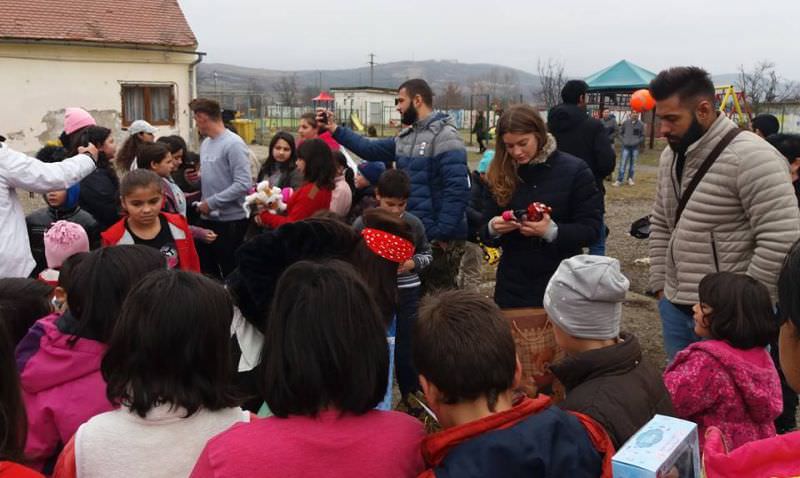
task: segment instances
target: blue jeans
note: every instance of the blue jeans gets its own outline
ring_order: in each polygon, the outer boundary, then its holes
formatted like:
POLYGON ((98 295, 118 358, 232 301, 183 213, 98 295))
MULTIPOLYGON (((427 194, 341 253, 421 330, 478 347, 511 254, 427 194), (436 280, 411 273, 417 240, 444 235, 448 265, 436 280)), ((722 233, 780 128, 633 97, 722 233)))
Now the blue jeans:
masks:
POLYGON ((621 159, 617 181, 619 182, 623 182, 625 178, 625 170, 628 169, 628 179, 634 179, 634 171, 635 163, 639 155, 639 146, 623 146, 622 149, 621 159))
POLYGON ((672 362, 676 354, 691 344, 702 339, 694 333, 694 320, 692 316, 688 315, 678 308, 665 298, 662 298, 658 303, 658 307, 662 325, 664 345, 665 351, 669 362, 672 362))
POLYGON ((387 341, 389 358, 388 381, 387 389, 383 399, 376 407, 377 410, 389 411, 392 410, 393 386, 393 373, 394 363, 395 345, 397 321, 396 317, 394 317, 387 331, 387 341))
POLYGON ((604 215, 601 215, 600 234, 599 238, 596 242, 589 246, 588 251, 590 255, 601 256, 605 256, 606 234, 606 227, 604 221, 604 215))
POLYGON ((395 353, 395 366, 398 385, 402 396, 419 391, 418 375, 412 361, 412 341, 413 329, 417 319, 417 311, 419 307, 421 287, 414 287, 410 288, 398 288, 398 294, 396 338, 395 353))

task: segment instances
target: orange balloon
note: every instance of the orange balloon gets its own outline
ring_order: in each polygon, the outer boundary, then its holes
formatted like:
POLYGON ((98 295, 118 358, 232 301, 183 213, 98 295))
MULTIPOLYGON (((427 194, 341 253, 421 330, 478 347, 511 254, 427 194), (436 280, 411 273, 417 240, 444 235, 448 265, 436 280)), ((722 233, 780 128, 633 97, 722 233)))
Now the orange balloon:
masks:
POLYGON ((652 110, 655 106, 655 101, 648 89, 641 89, 636 91, 632 94, 630 102, 630 106, 632 110, 640 113, 652 110))

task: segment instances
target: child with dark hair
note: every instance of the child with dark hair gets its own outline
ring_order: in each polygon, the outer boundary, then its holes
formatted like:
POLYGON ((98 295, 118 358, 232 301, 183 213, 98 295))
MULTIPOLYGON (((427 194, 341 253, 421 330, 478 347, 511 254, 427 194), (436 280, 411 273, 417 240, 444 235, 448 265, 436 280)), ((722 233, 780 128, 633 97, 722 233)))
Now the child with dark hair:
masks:
POLYGON ((414 256, 397 266, 397 303, 396 312, 397 320, 395 361, 397 377, 402 403, 406 409, 411 410, 416 408, 414 404, 409 402, 409 396, 419 391, 417 373, 413 366, 411 355, 411 346, 412 332, 417 315, 417 311, 421 294, 421 281, 418 273, 424 269, 432 262, 432 249, 426 237, 424 226, 417 217, 405 210, 410 192, 410 180, 404 171, 392 169, 384 172, 377 182, 376 194, 379 204, 377 208, 368 210, 353 223, 353 227, 358 233, 366 227, 381 228, 380 222, 386 222, 386 217, 399 218, 406 224, 414 245, 414 256))
POLYGON ((99 225, 100 231, 104 230, 118 220, 120 215, 119 192, 119 180, 112 164, 116 156, 116 146, 114 137, 110 129, 99 126, 90 126, 86 131, 87 140, 98 148, 98 154, 97 169, 81 181, 80 186, 79 206, 92 215, 99 225))
POLYGON ((330 206, 330 210, 345 219, 350 211, 353 198, 353 191, 347 181, 345 173, 350 170, 347 165, 347 161, 345 155, 341 151, 337 150, 332 153, 336 169, 335 186, 332 193, 332 197, 330 206))
POLYGON ((38 320, 17 347, 16 354, 29 426, 26 453, 38 469, 50 472, 60 450, 68 441, 80 425, 93 416, 115 408, 105 397, 105 384, 100 371, 100 363, 118 318, 122 302, 133 285, 147 273, 165 267, 163 257, 155 250, 141 246, 122 246, 96 250, 79 259, 80 263, 68 274, 67 293, 68 310, 62 314, 55 313, 38 320))
POLYGON ((730 448, 734 449, 751 441, 776 436, 774 421, 782 412, 781 387, 778 373, 766 347, 778 334, 779 326, 774 314, 770 296, 765 286, 757 280, 746 275, 727 272, 708 274, 699 284, 699 303, 694 306, 695 333, 706 340, 694 343, 677 355, 664 374, 664 381, 670 393, 678 416, 696 422, 702 448, 706 429, 711 426, 719 428, 730 448))
POLYGON ((610 463, 613 446, 602 428, 588 417, 564 411, 552 405, 550 398, 542 394, 535 398, 515 397, 513 390, 519 385, 521 369, 510 327, 499 308, 489 299, 474 292, 453 290, 423 299, 414 333, 413 350, 414 361, 426 399, 444 430, 423 439, 422 452, 430 469, 420 477, 492 476, 510 478, 538 476, 569 477, 610 476, 610 463))
POLYGON ((121 187, 121 202, 128 215, 101 234, 103 246, 112 246, 128 244, 140 244, 155 248, 164 256, 170 269, 177 268, 196 272, 200 272, 200 263, 189 226, 184 216, 162 212, 164 186, 162 178, 152 171, 142 168, 129 172, 123 180, 121 187))
POLYGON ((10 338, 6 330, 6 311, 0 310, 0 381, 3 385, 0 389, 0 439, 0 478, 42 478, 43 475, 23 466, 26 462, 24 451, 25 447, 27 428, 27 423, 24 404, 22 399, 18 375, 13 352, 15 344, 10 338))
MULTIPOLYGON (((31 251, 37 265, 30 276, 34 277, 47 268, 44 247, 44 235, 56 221, 68 221, 80 225, 84 230, 89 239, 90 246, 97 249, 100 245, 100 225, 90 213, 82 209, 79 204, 81 185, 76 184, 67 189, 49 191, 43 196, 47 206, 36 210, 26 216, 26 222, 31 251)), ((63 148, 47 146, 37 153, 37 158, 44 162, 58 162, 64 159, 66 152, 63 148)))
POLYGON ((53 287, 40 281, 28 278, 1 278, 0 283, 0 316, 5 324, 9 337, 12 342, 12 350, 26 334, 31 326, 39 319, 51 313, 51 296, 53 292, 53 287))
POLYGON ((257 183, 268 179, 271 186, 283 189, 288 187, 293 189, 297 189, 301 187, 303 180, 303 172, 297 169, 296 164, 297 157, 294 137, 290 134, 283 131, 278 131, 272 138, 269 145, 269 151, 267 159, 261 167, 257 175, 257 183))
POLYGON ((263 346, 261 376, 264 398, 274 416, 248 424, 239 424, 209 441, 194 468, 193 477, 224 476, 306 476, 349 477, 353 476, 414 477, 423 469, 418 445, 424 434, 421 423, 403 414, 373 410, 383 397, 386 389, 389 364, 384 326, 377 306, 368 287, 351 266, 336 260, 317 263, 301 261, 288 268, 279 281, 269 315, 263 346))
MULTIPOLYGON (((178 167, 167 144, 162 142, 144 145, 140 148, 137 160, 138 169, 149 170, 161 177, 163 197, 161 212, 172 214, 178 214, 188 221, 187 214, 188 213, 186 196, 178 185, 173 181, 172 174, 178 167)), ((211 230, 190 224, 189 228, 193 238, 208 244, 212 243, 218 236, 211 230)))
POLYGON ((250 421, 250 415, 236 406, 230 389, 232 375, 228 335, 233 311, 230 297, 222 286, 206 277, 181 271, 162 270, 150 273, 132 289, 125 301, 101 365, 102 377, 107 381, 107 399, 121 408, 95 416, 81 426, 63 450, 56 468, 56 476, 67 478, 79 476, 130 476, 169 477, 188 476, 206 442, 235 423, 250 421))
POLYGON ((287 202, 285 215, 274 214, 268 210, 256 216, 256 222, 260 225, 274 229, 284 224, 301 220, 310 217, 319 210, 329 209, 335 184, 336 168, 332 157, 331 150, 321 139, 315 138, 303 142, 298 148, 296 166, 303 174, 304 180, 302 187, 294 192, 287 202))
POLYGON ((378 201, 375 195, 375 188, 382 174, 387 170, 384 162, 370 162, 366 161, 358 164, 354 182, 355 191, 354 192, 350 217, 354 219, 360 216, 367 210, 378 206, 378 201))

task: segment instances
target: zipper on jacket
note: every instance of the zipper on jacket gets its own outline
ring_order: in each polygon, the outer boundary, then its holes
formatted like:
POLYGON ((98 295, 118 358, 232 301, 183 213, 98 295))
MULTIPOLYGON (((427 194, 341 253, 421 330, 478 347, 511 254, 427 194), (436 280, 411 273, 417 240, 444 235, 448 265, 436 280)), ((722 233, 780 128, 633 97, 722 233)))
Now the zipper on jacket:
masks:
POLYGON ((717 249, 715 240, 714 233, 712 230, 710 233, 711 241, 712 253, 716 272, 719 272, 719 262, 717 249))

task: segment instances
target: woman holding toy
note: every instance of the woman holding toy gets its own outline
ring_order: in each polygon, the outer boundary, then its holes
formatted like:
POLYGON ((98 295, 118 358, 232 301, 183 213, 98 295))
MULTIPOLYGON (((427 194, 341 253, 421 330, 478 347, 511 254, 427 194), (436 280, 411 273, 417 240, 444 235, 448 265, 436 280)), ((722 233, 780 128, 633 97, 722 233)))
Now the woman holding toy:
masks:
POLYGON ((494 299, 501 308, 541 307, 547 283, 563 259, 582 253, 582 249, 596 241, 601 227, 601 197, 592 172, 583 160, 557 150, 556 139, 547 132, 547 128, 538 111, 528 105, 517 105, 505 112, 498 122, 495 160, 491 163, 488 173, 490 194, 487 199, 484 219, 486 223, 481 232, 482 239, 487 245, 502 247, 503 251, 498 268, 494 299))
POLYGON ((336 171, 330 148, 320 139, 312 139, 303 142, 298 148, 297 153, 296 167, 303 173, 303 185, 287 200, 285 215, 280 215, 274 210, 265 210, 256 217, 256 222, 260 225, 274 229, 284 224, 298 221, 309 217, 321 210, 327 210, 330 206, 336 171))

